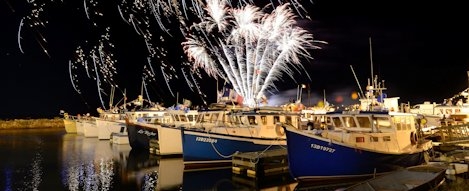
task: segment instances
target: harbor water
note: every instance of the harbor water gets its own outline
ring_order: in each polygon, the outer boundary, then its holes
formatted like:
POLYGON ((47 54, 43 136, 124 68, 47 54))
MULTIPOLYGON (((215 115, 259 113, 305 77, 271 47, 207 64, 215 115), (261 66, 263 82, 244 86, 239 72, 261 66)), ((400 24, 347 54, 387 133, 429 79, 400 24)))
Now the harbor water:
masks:
MULTIPOLYGON (((112 144, 107 140, 99 140, 95 138, 88 138, 75 134, 67 134, 64 129, 23 129, 21 130, 0 130, 0 181, 0 190, 8 191, 25 190, 87 190, 98 190, 102 191, 109 190, 156 190, 221 190, 225 191, 234 190, 336 190, 353 184, 353 182, 302 184, 293 180, 288 173, 255 179, 242 175, 233 174, 230 167, 224 168, 201 170, 184 170, 182 158, 160 158, 145 152, 135 153, 129 145, 122 145, 112 144)), ((446 181, 437 190, 469 190, 469 179, 459 176, 447 176, 446 181)))

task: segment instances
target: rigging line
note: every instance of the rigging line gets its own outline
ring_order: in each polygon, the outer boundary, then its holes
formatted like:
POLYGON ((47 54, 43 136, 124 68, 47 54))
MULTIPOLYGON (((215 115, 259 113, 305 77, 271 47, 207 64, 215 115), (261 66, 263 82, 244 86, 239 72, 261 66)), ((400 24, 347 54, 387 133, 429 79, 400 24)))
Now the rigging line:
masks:
POLYGON ((360 97, 363 98, 364 98, 364 94, 360 84, 358 80, 352 65, 350 65, 350 67, 352 71, 353 74, 358 86, 359 86, 360 92, 360 97))

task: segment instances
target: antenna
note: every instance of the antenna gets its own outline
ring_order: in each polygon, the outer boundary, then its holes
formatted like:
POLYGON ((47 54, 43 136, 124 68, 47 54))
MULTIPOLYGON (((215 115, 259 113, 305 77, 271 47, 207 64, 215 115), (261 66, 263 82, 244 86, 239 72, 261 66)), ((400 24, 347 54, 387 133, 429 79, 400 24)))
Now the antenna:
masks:
POLYGON ((371 37, 369 37, 369 49, 370 55, 369 53, 370 58, 371 70, 371 82, 374 82, 373 75, 374 77, 373 70, 373 66, 372 51, 372 46, 371 37))

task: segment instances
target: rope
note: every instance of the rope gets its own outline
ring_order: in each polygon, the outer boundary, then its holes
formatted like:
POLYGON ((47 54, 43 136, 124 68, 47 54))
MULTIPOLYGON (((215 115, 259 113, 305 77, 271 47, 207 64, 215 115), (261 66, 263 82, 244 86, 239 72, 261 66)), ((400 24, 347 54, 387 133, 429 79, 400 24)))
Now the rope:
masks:
MULTIPOLYGON (((224 155, 217 149, 213 143, 214 142, 210 142, 212 147, 215 151, 217 154, 223 158, 231 158, 236 154, 240 153, 241 152, 237 151, 233 153, 230 155, 224 155)), ((254 161, 253 162, 252 158, 250 162, 254 164, 257 164, 259 161, 260 156, 263 154, 273 146, 275 145, 273 144, 271 144, 268 146, 258 154, 254 161)), ((279 146, 283 149, 285 149, 287 148, 281 145, 277 145, 279 146)), ((280 137, 276 137, 278 138, 273 141, 280 141, 280 137)), ((210 134, 207 130, 207 134, 208 134, 211 135, 210 134)), ((209 136, 209 138, 213 138, 210 136, 209 136)))

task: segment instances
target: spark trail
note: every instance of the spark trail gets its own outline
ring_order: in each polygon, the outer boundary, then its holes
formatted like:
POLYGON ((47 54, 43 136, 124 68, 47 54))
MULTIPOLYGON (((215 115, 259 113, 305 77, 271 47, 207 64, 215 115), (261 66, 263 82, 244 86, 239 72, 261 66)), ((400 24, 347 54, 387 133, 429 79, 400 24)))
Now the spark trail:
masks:
MULTIPOLYGON (((114 46, 111 40, 109 32, 110 32, 110 28, 106 28, 105 34, 101 35, 101 39, 97 43, 97 45, 94 45, 92 49, 88 51, 84 50, 81 46, 77 47, 75 53, 76 58, 72 61, 69 61, 70 64, 69 69, 70 76, 73 87, 77 93, 81 94, 82 92, 79 87, 78 69, 81 67, 86 73, 89 78, 96 81, 97 91, 100 99, 99 99, 103 108, 106 109, 106 107, 103 101, 102 94, 107 95, 106 92, 110 92, 111 87, 119 88, 116 78, 117 73, 116 62, 113 57, 112 50, 114 46)), ((121 90, 121 91, 123 95, 123 91, 121 90)))
MULTIPOLYGON (((162 76, 170 93, 174 96, 175 86, 171 85, 171 81, 177 80, 186 82, 193 92, 197 92, 203 100, 206 96, 201 89, 199 81, 205 76, 200 72, 205 72, 210 76, 224 79, 230 82, 235 88, 237 92, 245 97, 247 101, 253 102, 262 95, 275 89, 274 83, 284 74, 288 75, 293 78, 294 71, 302 70, 302 66, 298 64, 300 56, 310 57, 306 49, 315 48, 312 44, 312 36, 294 25, 295 15, 301 18, 309 18, 308 14, 302 4, 309 1, 294 0, 260 1, 194 0, 122 0, 115 2, 107 2, 92 0, 82 0, 74 3, 88 21, 95 27, 108 26, 108 7, 114 7, 114 11, 143 41, 146 48, 149 60, 148 67, 143 67, 145 80, 153 79, 153 83, 162 83, 156 80, 155 76, 162 76), (269 4, 274 11, 269 14, 262 12, 254 4, 264 5, 269 4), (173 40, 179 44, 184 40, 183 49, 174 48, 173 40), (152 68, 161 68, 156 71, 152 68)), ((71 62, 70 71, 76 71, 81 65, 90 79, 99 80, 98 86, 107 85, 117 86, 114 79, 117 69, 105 56, 111 55, 106 49, 94 48, 97 64, 96 69, 88 64, 93 62, 91 51, 80 50, 83 58, 71 62)), ((32 6, 30 14, 21 20, 18 31, 18 47, 22 53, 25 47, 21 45, 23 26, 28 26, 33 29, 37 41, 44 52, 48 55, 46 40, 42 32, 48 22, 42 13, 52 9, 50 5, 55 4, 63 5, 66 1, 42 0, 30 0, 26 2, 32 6)), ((79 76, 75 73, 71 73, 70 77, 75 91, 82 93, 78 81, 79 76)), ((106 88, 98 87, 98 92, 106 88)))
POLYGON ((255 106, 267 92, 277 89, 274 82, 281 80, 284 74, 294 80, 295 71, 303 71, 302 58, 311 59, 309 49, 319 49, 315 44, 321 42, 314 40, 312 35, 306 30, 296 26, 296 16, 287 3, 277 7, 270 13, 262 12, 260 8, 252 5, 247 5, 241 8, 232 8, 222 1, 208 1, 206 11, 208 16, 199 23, 193 24, 191 32, 186 41, 182 43, 185 52, 193 63, 192 68, 202 68, 212 77, 219 77, 229 82, 237 93, 244 98, 244 104, 255 106))

